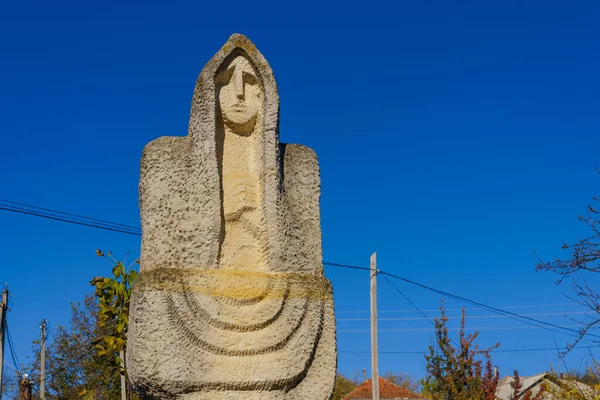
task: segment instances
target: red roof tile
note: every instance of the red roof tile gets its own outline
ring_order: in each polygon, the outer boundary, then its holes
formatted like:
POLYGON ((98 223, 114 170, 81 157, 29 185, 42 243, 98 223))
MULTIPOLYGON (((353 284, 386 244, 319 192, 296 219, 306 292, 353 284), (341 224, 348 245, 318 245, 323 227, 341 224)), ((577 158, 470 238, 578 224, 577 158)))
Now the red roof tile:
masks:
MULTIPOLYGON (((401 387, 383 378, 379 377, 379 383, 380 399, 402 399, 406 398, 411 399, 425 399, 425 397, 414 393, 407 389, 401 387)), ((345 396, 343 400, 358 399, 372 399, 372 380, 368 379, 357 387, 351 392, 345 396)))

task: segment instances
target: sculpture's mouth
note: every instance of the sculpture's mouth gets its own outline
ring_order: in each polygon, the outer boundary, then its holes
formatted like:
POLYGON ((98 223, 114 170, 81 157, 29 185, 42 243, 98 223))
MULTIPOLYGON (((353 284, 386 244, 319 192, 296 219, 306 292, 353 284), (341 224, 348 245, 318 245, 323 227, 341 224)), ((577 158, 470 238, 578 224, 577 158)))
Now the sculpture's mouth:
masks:
POLYGON ((246 112, 247 108, 245 104, 238 103, 233 106, 232 107, 232 111, 237 112, 246 112))

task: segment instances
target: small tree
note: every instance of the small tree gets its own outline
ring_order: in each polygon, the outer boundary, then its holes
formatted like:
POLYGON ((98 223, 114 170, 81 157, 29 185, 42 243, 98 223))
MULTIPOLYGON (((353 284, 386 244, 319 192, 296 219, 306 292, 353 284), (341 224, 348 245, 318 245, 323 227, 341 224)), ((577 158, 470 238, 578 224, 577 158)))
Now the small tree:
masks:
POLYGON ((531 391, 527 391, 526 393, 522 393, 523 385, 521 379, 517 370, 514 370, 513 380, 510 385, 514 389, 509 399, 510 400, 543 400, 546 392, 546 386, 542 384, 539 391, 534 396, 531 391))
MULTIPOLYGON (((0 392, 0 399, 7 399, 5 400, 14 399, 18 399, 18 378, 16 372, 11 370, 10 371, 5 368, 3 372, 2 386, 0 392)), ((9 364, 5 364, 6 367, 9 364)))
POLYGON ((509 399, 510 400, 518 400, 522 390, 522 383, 520 377, 518 373, 518 370, 515 370, 514 373, 513 380, 510 384, 513 390, 513 391, 509 399))
MULTIPOLYGON (((589 309, 589 320, 581 322, 582 326, 575 340, 567 346, 567 350, 563 355, 572 349, 589 331, 592 327, 600 323, 600 294, 584 279, 576 281, 574 277, 587 273, 595 273, 600 272, 600 210, 590 203, 587 208, 587 216, 579 216, 579 221, 584 222, 591 229, 591 235, 572 244, 563 243, 562 248, 570 252, 569 257, 562 259, 557 259, 551 262, 545 262, 538 256, 539 261, 536 265, 536 270, 552 271, 560 275, 557 284, 561 283, 567 278, 573 278, 575 293, 578 302, 589 309)), ((593 197, 593 202, 598 202, 599 198, 593 197)))
POLYGON ((548 377, 551 383, 547 386, 546 390, 555 400, 600 400, 600 382, 598 376, 598 368, 590 368, 588 367, 584 373, 572 370, 564 375, 552 370, 548 373, 548 377))
MULTIPOLYGON (((89 283, 96 288, 95 295, 98 300, 98 304, 100 316, 100 326, 107 326, 111 328, 108 334, 96 338, 92 343, 96 349, 98 357, 107 357, 111 360, 114 373, 126 374, 124 355, 126 351, 129 306, 133 287, 139 273, 131 269, 131 265, 126 269, 123 263, 113 257, 110 252, 105 255, 99 248, 96 253, 99 257, 108 258, 113 265, 112 273, 115 278, 96 277, 89 283)), ((137 259, 134 263, 139 263, 137 259)))
MULTIPOLYGON (((120 387, 119 374, 115 374, 113 369, 114 361, 106 356, 99 357, 94 352, 90 351, 93 339, 111 334, 113 328, 108 324, 100 326, 100 316, 95 297, 91 295, 87 295, 82 302, 72 303, 69 323, 64 326, 57 326, 51 329, 50 339, 46 351, 46 398, 51 399, 88 400, 114 400, 120 398, 120 387)), ((39 339, 33 342, 33 358, 28 366, 21 368, 28 373, 31 380, 37 383, 40 379, 40 352, 39 339)), ((39 386, 34 386, 33 400, 37 399, 39 386)), ((140 399, 133 395, 131 399, 140 399)))
POLYGON ((568 378, 576 380, 585 384, 589 386, 596 387, 600 387, 600 366, 596 364, 590 365, 586 363, 584 371, 571 369, 566 375, 568 378))
POLYGON ((391 382, 410 391, 414 393, 420 393, 420 383, 415 379, 409 375, 405 373, 401 372, 397 373, 387 372, 382 375, 382 377, 391 382))
POLYGON ((447 323, 448 319, 445 314, 445 310, 442 303, 441 310, 441 318, 435 320, 436 346, 429 345, 429 354, 425 356, 427 363, 426 369, 429 375, 422 381, 424 394, 434 400, 494 400, 498 381, 498 374, 494 372, 490 354, 493 349, 499 347, 499 343, 483 351, 474 342, 478 335, 478 331, 473 334, 465 335, 465 312, 463 307, 459 338, 459 343, 454 347, 448 333, 447 323))
POLYGON ((356 386, 350 379, 339 373, 336 376, 334 392, 333 395, 332 400, 340 400, 344 398, 347 394, 354 390, 356 386))

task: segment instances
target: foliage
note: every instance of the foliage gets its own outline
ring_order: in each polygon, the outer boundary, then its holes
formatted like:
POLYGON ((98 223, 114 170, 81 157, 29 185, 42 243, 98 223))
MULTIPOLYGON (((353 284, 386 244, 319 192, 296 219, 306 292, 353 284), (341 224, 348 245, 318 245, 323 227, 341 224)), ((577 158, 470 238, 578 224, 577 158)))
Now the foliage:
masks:
POLYGON ((429 354, 424 357, 427 363, 426 368, 428 376, 422 380, 423 394, 434 400, 494 400, 499 374, 495 373, 490 354, 491 350, 498 347, 499 343, 483 351, 474 342, 478 335, 478 331, 473 334, 465 335, 465 312, 463 307, 459 338, 459 343, 454 347, 448 333, 447 323, 448 319, 442 303, 441 310, 441 318, 435 320, 436 346, 429 345, 429 354))
POLYGON ((587 385, 592 386, 600 385, 600 367, 596 364, 591 366, 586 363, 585 369, 583 372, 575 370, 572 370, 565 374, 567 379, 573 379, 583 383, 587 385))
POLYGON ((541 385, 539 390, 534 396, 532 391, 528 391, 521 396, 520 395, 523 390, 523 385, 521 379, 517 370, 515 370, 511 384, 513 391, 509 399, 510 400, 543 400, 546 392, 546 385, 541 385))
POLYGON ((366 370, 364 369, 361 371, 356 371, 354 372, 352 380, 351 380, 354 385, 357 386, 366 380, 366 370))
POLYGON ((389 381, 414 393, 419 393, 421 390, 421 386, 419 382, 408 374, 401 372, 395 373, 387 372, 380 376, 389 381))
POLYGON ((600 400, 600 371, 598 366, 591 367, 587 366, 585 372, 581 372, 573 370, 565 374, 558 374, 554 371, 550 371, 547 376, 552 384, 547 386, 547 392, 553 396, 556 400, 600 400))
POLYGON ((8 364, 5 363, 3 372, 2 387, 0 393, 0 399, 7 399, 5 400, 14 399, 18 399, 18 377, 16 373, 12 369, 7 368, 8 364))
POLYGON ((124 362, 120 357, 120 352, 125 351, 127 337, 129 305, 133 286, 139 274, 134 270, 127 271, 123 263, 113 258, 110 252, 105 255, 101 250, 97 250, 96 254, 101 257, 108 257, 113 263, 112 273, 115 278, 110 278, 96 277, 89 283, 96 288, 95 295, 98 299, 98 303, 100 319, 99 322, 101 326, 109 327, 108 331, 102 336, 95 338, 92 343, 96 349, 99 357, 108 356, 112 362, 112 366, 115 371, 119 371, 124 362))
MULTIPOLYGON (((538 257, 539 261, 536 265, 536 271, 544 270, 555 272, 561 276, 557 282, 559 284, 569 277, 573 278, 575 293, 578 302, 586 307, 591 311, 588 315, 590 320, 582 322, 582 328, 578 331, 578 336, 574 342, 567 346, 567 352, 573 348, 589 331, 592 326, 600 323, 600 296, 595 289, 591 287, 585 279, 578 282, 575 278, 576 273, 578 277, 583 273, 593 273, 600 272, 600 210, 589 203, 587 211, 587 216, 579 216, 579 221, 584 222, 592 230, 592 235, 588 237, 571 244, 564 243, 562 248, 570 253, 569 257, 562 259, 557 259, 551 262, 545 262, 538 257)), ((600 201, 597 197, 593 197, 594 202, 600 201)))
MULTIPOLYGON (((113 271, 114 278, 95 278, 92 282, 96 289, 95 296, 87 295, 82 303, 71 303, 71 316, 68 326, 58 326, 50 332, 46 355, 46 398, 51 399, 113 400, 121 398, 120 367, 119 351, 126 348, 127 318, 131 288, 137 277, 136 271, 126 271, 122 263, 115 261, 113 271), (92 348, 99 350, 95 353, 92 348)), ((40 340, 35 340, 33 349, 34 357, 30 365, 21 367, 22 371, 28 372, 34 384, 33 400, 39 399, 40 365, 40 340)), ((4 386, 2 399, 18 400, 18 382, 9 378, 9 383, 4 386)), ((139 396, 131 392, 128 397, 132 400, 139 400, 139 396)), ((98 256, 105 256, 99 251, 98 256)))
POLYGON ((346 395, 355 389, 356 385, 353 381, 343 375, 338 373, 336 376, 334 392, 332 400, 339 400, 343 399, 345 395, 346 395))
POLYGON ((575 383, 570 384, 566 383, 561 385, 553 385, 548 391, 552 398, 558 400, 600 400, 600 396, 599 392, 600 388, 596 387, 591 389, 591 391, 580 387, 575 383))
MULTIPOLYGON (((57 399, 114 400, 120 398, 120 380, 119 375, 113 373, 112 368, 113 362, 106 356, 99 357, 90 350, 94 338, 107 335, 114 329, 111 325, 100 325, 100 316, 94 295, 87 295, 82 303, 72 303, 70 320, 68 326, 59 326, 51 330, 49 337, 49 344, 46 351, 46 399, 57 399)), ((34 361, 24 371, 31 371, 30 376, 34 383, 34 400, 39 398, 39 387, 40 373, 39 358, 40 352, 39 341, 35 341, 34 346, 34 361)))

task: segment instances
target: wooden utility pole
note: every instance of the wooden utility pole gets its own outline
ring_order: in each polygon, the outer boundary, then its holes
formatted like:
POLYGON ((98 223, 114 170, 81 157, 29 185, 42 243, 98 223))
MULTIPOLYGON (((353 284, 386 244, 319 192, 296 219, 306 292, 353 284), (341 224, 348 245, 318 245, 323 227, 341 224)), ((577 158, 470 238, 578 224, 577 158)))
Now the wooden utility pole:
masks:
POLYGON ((3 375, 4 355, 4 348, 6 325, 6 315, 8 307, 8 289, 6 285, 2 293, 2 302, 0 305, 0 396, 1 396, 3 385, 2 379, 3 375))
POLYGON ((27 374, 24 374, 21 378, 19 384, 19 394, 20 400, 32 400, 32 387, 33 383, 29 378, 27 374))
POLYGON ((44 318, 41 325, 41 341, 40 376, 40 400, 45 400, 45 361, 46 339, 46 326, 47 322, 44 318))
POLYGON ((376 262, 376 253, 373 253, 370 259, 370 294, 371 316, 371 349, 372 371, 372 388, 373 400, 379 400, 379 385, 378 362, 378 343, 377 312, 377 274, 378 272, 376 262))

